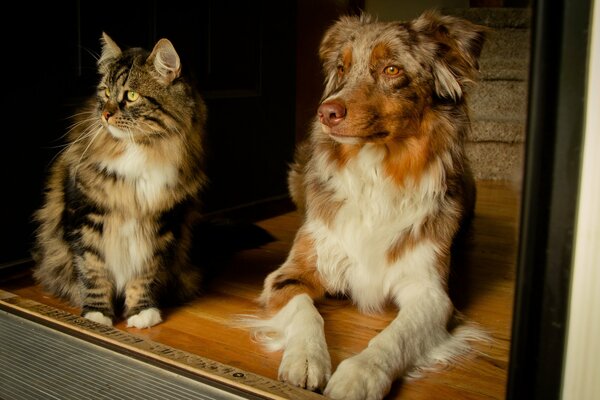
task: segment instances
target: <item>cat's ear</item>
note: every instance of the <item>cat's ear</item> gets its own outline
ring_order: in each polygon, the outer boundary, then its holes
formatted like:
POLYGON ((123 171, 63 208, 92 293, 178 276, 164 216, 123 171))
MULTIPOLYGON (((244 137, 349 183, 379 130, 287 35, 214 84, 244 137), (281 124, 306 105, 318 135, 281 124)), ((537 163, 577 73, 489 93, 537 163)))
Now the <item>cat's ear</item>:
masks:
POLYGON ((97 64, 102 72, 106 63, 117 58, 121 55, 121 50, 117 44, 103 31, 101 39, 102 47, 102 52, 97 64))
POLYGON ((178 77, 179 77, 181 70, 181 66, 180 59, 172 43, 167 39, 162 38, 158 41, 149 57, 148 56, 147 63, 153 64, 156 71, 158 72, 159 78, 163 83, 168 84, 178 77))

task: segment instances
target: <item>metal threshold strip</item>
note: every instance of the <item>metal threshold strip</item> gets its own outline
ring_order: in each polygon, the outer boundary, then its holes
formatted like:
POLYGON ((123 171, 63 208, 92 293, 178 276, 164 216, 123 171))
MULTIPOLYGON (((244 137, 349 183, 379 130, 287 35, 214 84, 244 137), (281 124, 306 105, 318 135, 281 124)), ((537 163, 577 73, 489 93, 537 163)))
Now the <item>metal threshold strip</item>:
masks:
POLYGON ((0 310, 0 398, 8 400, 27 399, 157 399, 165 400, 204 399, 242 399, 246 397, 206 384, 118 353, 0 310))
POLYGON ((321 395, 229 366, 112 328, 104 326, 43 304, 0 290, 0 400, 43 399, 142 399, 147 400, 230 399, 324 399, 321 395))

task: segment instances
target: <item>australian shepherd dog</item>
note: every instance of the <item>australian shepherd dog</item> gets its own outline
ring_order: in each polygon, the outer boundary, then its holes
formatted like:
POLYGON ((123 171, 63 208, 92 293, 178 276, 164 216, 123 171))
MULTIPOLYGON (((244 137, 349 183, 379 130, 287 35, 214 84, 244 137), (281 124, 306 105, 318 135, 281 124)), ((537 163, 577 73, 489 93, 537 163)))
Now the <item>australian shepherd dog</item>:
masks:
POLYGON ((429 11, 409 22, 376 22, 366 15, 340 18, 324 35, 320 47, 320 56, 326 77, 324 93, 308 140, 299 147, 288 177, 291 196, 304 215, 287 260, 266 278, 260 300, 269 312, 269 317, 252 322, 255 334, 267 341, 272 349, 283 349, 279 379, 312 390, 324 390, 325 395, 338 399, 380 399, 388 393, 394 380, 408 373, 414 368, 451 360, 469 348, 468 341, 477 336, 476 329, 468 326, 454 330, 447 328, 455 312, 447 288, 452 244, 459 229, 474 208, 475 188, 463 147, 470 125, 465 94, 465 86, 476 78, 485 28, 458 18, 429 11), (363 351, 341 362, 333 374, 324 332, 324 321, 313 302, 328 294, 346 294, 362 312, 376 312, 390 301, 399 308, 398 316, 382 331, 374 337, 363 351))

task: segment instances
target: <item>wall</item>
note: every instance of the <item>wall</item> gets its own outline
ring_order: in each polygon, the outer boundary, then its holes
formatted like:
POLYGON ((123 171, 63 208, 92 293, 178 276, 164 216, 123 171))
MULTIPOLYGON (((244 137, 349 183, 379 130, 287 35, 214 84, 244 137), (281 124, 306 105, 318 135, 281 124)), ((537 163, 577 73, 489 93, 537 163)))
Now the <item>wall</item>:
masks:
POLYGON ((596 2, 592 18, 590 57, 588 68, 587 97, 587 112, 580 186, 572 286, 569 311, 567 340, 562 399, 595 399, 600 393, 600 381, 597 374, 600 369, 600 321, 597 314, 600 307, 600 252, 598 245, 600 241, 600 231, 598 223, 600 219, 600 180, 597 173, 600 169, 600 162, 597 156, 597 151, 600 147, 600 116, 597 111, 600 107, 600 96, 597 90, 600 85, 600 4, 596 2))

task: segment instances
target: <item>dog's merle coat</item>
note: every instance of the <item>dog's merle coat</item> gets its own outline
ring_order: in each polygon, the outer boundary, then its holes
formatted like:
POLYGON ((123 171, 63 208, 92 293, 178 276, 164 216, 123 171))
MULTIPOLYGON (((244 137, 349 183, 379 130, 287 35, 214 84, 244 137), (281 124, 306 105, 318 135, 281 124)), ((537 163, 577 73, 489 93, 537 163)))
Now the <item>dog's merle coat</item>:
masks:
POLYGON ((374 22, 367 16, 342 18, 327 31, 321 43, 320 54, 326 76, 325 89, 310 136, 299 148, 289 175, 290 192, 297 205, 306 213, 286 262, 266 278, 261 301, 272 314, 269 319, 251 322, 257 332, 278 332, 277 337, 269 335, 271 348, 283 348, 284 352, 279 372, 280 379, 314 390, 324 387, 326 396, 342 399, 380 399, 388 392, 393 381, 416 367, 455 357, 467 348, 467 338, 477 336, 477 330, 464 327, 451 333, 446 328, 455 310, 447 292, 451 245, 460 226, 474 207, 474 185, 463 146, 469 127, 465 88, 478 74, 478 59, 484 40, 484 28, 454 17, 428 12, 409 22, 374 22), (321 317, 312 302, 327 293, 347 294, 362 311, 377 312, 387 302, 394 302, 400 309, 396 319, 372 340, 364 351, 342 362, 333 375, 321 317))

